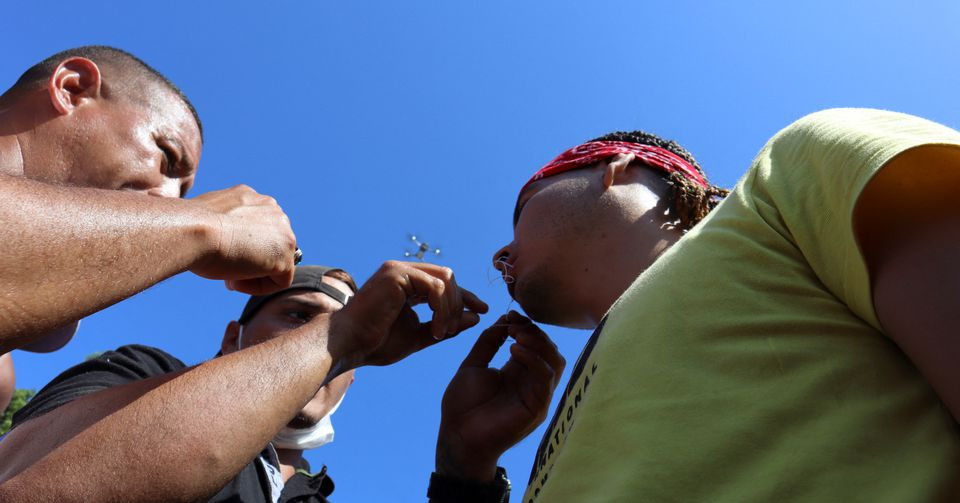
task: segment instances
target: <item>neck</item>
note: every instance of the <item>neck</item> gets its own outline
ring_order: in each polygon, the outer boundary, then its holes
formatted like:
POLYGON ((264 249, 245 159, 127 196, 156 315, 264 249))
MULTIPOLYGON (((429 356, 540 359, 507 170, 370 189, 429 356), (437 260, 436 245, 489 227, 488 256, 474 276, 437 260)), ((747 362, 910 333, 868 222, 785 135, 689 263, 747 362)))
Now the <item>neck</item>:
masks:
POLYGON ((683 236, 679 231, 671 227, 666 227, 657 218, 646 221, 637 222, 633 225, 643 227, 619 234, 618 242, 601 246, 606 252, 598 257, 599 262, 595 264, 594 272, 586 271, 589 276, 589 284, 593 285, 589 290, 589 296, 581 300, 587 308, 589 328, 596 327, 614 304, 633 283, 637 277, 649 268, 659 257, 683 236), (627 236, 626 241, 622 240, 622 236, 627 236))
POLYGON ((18 122, 15 111, 5 100, 0 100, 0 174, 15 176, 22 176, 24 172, 23 152, 20 141, 16 132, 18 130, 17 123, 18 122))
POLYGON ((49 176, 48 170, 57 163, 58 154, 45 153, 41 146, 43 142, 37 140, 42 136, 38 131, 44 128, 57 114, 49 102, 43 102, 44 96, 41 92, 22 91, 17 93, 0 95, 0 174, 14 176, 26 176, 30 178, 43 179, 49 176), (34 158, 44 159, 38 164, 32 165, 27 161, 34 158))
POLYGON ((297 469, 301 469, 309 470, 309 465, 302 455, 304 451, 293 449, 277 449, 277 453, 280 464, 282 478, 285 483, 294 475, 297 469))

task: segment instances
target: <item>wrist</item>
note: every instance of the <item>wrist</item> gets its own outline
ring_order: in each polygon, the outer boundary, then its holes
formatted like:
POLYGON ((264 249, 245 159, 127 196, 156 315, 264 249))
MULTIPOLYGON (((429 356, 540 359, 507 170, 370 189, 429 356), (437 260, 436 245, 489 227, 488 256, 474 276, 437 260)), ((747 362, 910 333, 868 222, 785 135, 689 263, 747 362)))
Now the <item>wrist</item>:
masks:
POLYGON ((427 495, 430 503, 446 503, 450 502, 463 503, 508 503, 512 486, 503 468, 497 466, 493 480, 483 483, 455 478, 435 472, 431 475, 427 495))
POLYGON ((357 367, 359 360, 356 349, 352 343, 354 339, 349 317, 341 315, 341 311, 325 317, 326 323, 325 336, 325 344, 331 360, 330 369, 325 384, 339 375, 357 367))
POLYGON ((209 210, 202 205, 191 201, 184 201, 190 203, 194 210, 190 215, 187 221, 186 232, 194 244, 196 252, 190 265, 189 269, 205 269, 211 262, 215 261, 223 245, 223 225, 222 218, 215 212, 209 210))
POLYGON ((498 457, 484 456, 474 449, 469 450, 455 447, 458 443, 447 439, 441 434, 438 440, 435 467, 435 472, 441 475, 458 479, 474 481, 480 483, 488 483, 495 479, 497 472, 498 457))

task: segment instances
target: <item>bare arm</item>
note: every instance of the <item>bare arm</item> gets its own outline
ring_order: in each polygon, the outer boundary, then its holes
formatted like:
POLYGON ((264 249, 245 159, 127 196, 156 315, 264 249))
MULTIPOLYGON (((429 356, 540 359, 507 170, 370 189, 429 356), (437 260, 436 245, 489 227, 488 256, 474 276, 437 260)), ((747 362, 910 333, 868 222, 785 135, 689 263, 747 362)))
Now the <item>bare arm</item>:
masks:
POLYGON ((192 269, 204 276, 220 279, 243 279, 274 275, 284 278, 292 276, 294 238, 287 219, 272 200, 243 187, 203 195, 192 200, 152 197, 127 192, 55 186, 17 177, 0 175, 0 240, 3 250, 0 256, 0 351, 6 352, 34 339, 38 335, 76 320, 111 305, 177 273, 192 269), (241 222, 251 226, 250 232, 240 233, 241 222))
POLYGON ((273 435, 317 392, 332 360, 326 346, 327 315, 283 337, 210 361, 189 370, 101 391, 77 400, 19 426, 0 443, 0 459, 4 459, 0 497, 4 501, 191 501, 211 496, 263 449, 273 435))
POLYGON ((875 311, 884 329, 923 374, 956 420, 960 419, 960 330, 960 199, 960 149, 940 146, 925 146, 901 154, 878 173, 861 194, 854 215, 855 231, 871 275, 875 311))
POLYGON ((426 264, 389 263, 380 269, 341 312, 319 316, 305 325, 272 340, 222 357, 184 372, 142 381, 86 396, 18 426, 0 444, 0 501, 191 501, 211 496, 244 467, 317 391, 326 378, 361 365, 387 365, 438 341, 432 337, 433 326, 443 326, 455 334, 476 324, 487 307, 472 294, 457 287, 449 270, 426 264), (426 297, 435 316, 431 323, 421 323, 409 305, 426 297))

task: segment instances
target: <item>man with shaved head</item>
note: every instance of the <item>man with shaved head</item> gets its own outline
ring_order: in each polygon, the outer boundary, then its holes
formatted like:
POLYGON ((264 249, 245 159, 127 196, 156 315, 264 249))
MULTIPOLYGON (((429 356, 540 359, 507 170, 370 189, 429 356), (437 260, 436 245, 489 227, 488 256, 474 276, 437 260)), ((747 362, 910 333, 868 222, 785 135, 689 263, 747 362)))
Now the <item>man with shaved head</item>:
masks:
MULTIPOLYGON (((60 52, 31 67, 0 98, 0 222, 0 240, 5 246, 0 258, 0 355, 16 348, 51 352, 71 339, 79 320, 180 272, 189 271, 206 278, 225 280, 230 288, 253 294, 265 294, 287 286, 293 278, 295 239, 287 217, 274 200, 243 185, 184 199, 196 176, 203 143, 202 127, 195 108, 180 90, 150 66, 123 50, 102 46, 86 46, 60 52)), ((9 370, 8 356, 0 361, 9 370)))

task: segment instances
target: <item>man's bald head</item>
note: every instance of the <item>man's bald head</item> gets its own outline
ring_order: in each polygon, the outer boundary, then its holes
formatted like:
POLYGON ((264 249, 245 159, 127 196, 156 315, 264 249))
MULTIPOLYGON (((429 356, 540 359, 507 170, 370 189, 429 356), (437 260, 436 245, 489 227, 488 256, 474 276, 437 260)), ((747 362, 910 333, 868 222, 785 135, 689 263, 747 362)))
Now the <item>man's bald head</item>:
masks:
POLYGON ((89 45, 64 50, 48 57, 28 69, 5 94, 10 94, 45 85, 52 74, 63 61, 75 57, 84 58, 94 62, 108 78, 102 83, 101 92, 105 98, 122 97, 137 99, 142 91, 143 82, 158 84, 172 92, 181 99, 190 111, 202 136, 203 132, 202 124, 194 106, 178 87, 158 71, 137 57, 123 50, 109 46, 89 45))

